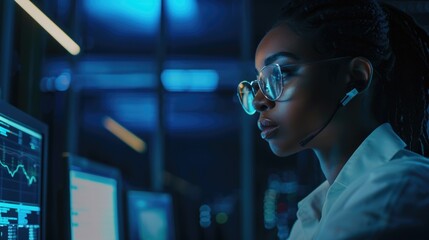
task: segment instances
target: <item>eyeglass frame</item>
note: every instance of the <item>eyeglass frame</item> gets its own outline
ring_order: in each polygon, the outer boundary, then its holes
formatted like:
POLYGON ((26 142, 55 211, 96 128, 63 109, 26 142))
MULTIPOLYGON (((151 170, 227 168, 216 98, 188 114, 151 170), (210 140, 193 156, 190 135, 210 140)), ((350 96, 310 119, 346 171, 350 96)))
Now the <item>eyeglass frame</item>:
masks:
POLYGON ((284 88, 284 82, 287 75, 283 74, 283 69, 287 68, 288 67, 296 67, 304 65, 309 65, 319 63, 334 61, 340 60, 348 58, 352 58, 349 56, 345 56, 343 57, 337 57, 333 58, 323 59, 307 62, 296 63, 279 65, 278 63, 274 63, 267 65, 263 67, 258 72, 257 77, 258 78, 250 82, 245 80, 244 80, 239 83, 237 87, 237 96, 245 112, 249 114, 249 115, 253 115, 256 111, 256 109, 253 113, 249 113, 244 106, 243 103, 242 98, 241 100, 239 89, 240 85, 245 84, 243 83, 249 84, 249 85, 254 98, 255 97, 258 91, 261 90, 261 92, 266 99, 270 101, 276 101, 282 96, 284 88), (271 100, 262 89, 260 83, 262 81, 260 76, 261 76, 263 70, 268 67, 273 65, 280 70, 280 71, 282 77, 281 81, 282 81, 280 93, 278 95, 275 99, 271 100), (258 88, 255 92, 254 83, 258 83, 258 88))

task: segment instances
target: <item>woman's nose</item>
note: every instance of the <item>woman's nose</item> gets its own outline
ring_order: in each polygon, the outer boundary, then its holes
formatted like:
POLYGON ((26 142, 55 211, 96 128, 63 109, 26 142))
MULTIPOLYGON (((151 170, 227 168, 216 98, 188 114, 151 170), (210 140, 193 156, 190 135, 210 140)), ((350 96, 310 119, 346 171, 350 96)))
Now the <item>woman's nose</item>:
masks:
POLYGON ((256 93, 252 103, 256 111, 261 112, 271 109, 275 106, 275 102, 273 101, 268 100, 262 93, 260 89, 256 92, 256 93))

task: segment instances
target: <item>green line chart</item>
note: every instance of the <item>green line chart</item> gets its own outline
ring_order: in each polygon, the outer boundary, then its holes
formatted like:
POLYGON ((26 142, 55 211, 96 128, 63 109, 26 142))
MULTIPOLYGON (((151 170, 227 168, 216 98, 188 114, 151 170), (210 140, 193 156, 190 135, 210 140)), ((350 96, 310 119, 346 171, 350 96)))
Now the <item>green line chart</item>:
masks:
POLYGON ((20 164, 16 166, 15 170, 11 171, 11 170, 8 165, 4 164, 1 160, 0 163, 0 165, 5 168, 6 168, 9 173, 13 178, 15 175, 19 170, 20 169, 22 169, 23 174, 24 174, 28 181, 28 185, 31 185, 32 183, 37 181, 35 176, 29 176, 29 175, 24 167, 24 165, 20 164))
MULTIPOLYGON (((19 159, 28 158, 26 159, 32 160, 34 156, 26 154, 18 153, 17 153, 6 147, 4 143, 3 144, 1 148, 2 152, 2 157, 0 160, 0 167, 2 167, 6 169, 9 174, 12 178, 15 177, 16 174, 20 172, 24 175, 27 180, 28 185, 30 186, 34 183, 38 181, 37 180, 36 176, 25 168, 24 164, 18 162, 18 164, 14 164, 10 165, 6 164, 6 155, 14 156, 18 158, 19 159)), ((15 157, 11 157, 12 161, 14 161, 15 157)))

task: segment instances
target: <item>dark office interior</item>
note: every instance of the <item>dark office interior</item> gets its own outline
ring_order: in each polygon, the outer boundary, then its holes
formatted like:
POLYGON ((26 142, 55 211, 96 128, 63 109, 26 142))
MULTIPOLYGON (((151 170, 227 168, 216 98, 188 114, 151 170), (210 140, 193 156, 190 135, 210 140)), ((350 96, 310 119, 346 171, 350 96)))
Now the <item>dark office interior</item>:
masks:
MULTIPOLYGON (((67 49, 22 7, 26 1, 3 0, 0 4, 1 31, 0 48, 0 99, 12 107, 44 124, 47 128, 45 165, 39 177, 44 181, 41 192, 44 204, 40 211, 44 239, 75 239, 71 233, 73 226, 70 192, 70 159, 75 158, 111 169, 118 173, 115 177, 119 184, 116 222, 118 239, 134 239, 131 227, 134 220, 130 192, 152 193, 169 198, 168 237, 158 239, 192 240, 285 239, 296 217, 297 202, 324 180, 318 162, 310 151, 284 158, 277 157, 271 152, 267 143, 260 138, 255 116, 248 116, 242 111, 236 92, 238 81, 255 79, 254 53, 258 43, 276 19, 281 1, 243 0, 37 0, 30 1, 79 46, 77 53, 67 49)), ((410 14, 429 31, 429 1, 389 1, 410 14)), ((94 200, 93 207, 104 203, 94 200)))

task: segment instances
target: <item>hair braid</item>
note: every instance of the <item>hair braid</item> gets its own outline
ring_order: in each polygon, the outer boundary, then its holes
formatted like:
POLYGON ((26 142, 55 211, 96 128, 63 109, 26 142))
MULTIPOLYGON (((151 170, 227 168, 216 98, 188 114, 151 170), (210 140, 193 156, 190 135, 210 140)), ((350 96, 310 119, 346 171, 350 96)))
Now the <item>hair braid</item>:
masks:
POLYGON ((381 4, 388 16, 390 24, 390 30, 391 46, 396 58, 395 65, 389 80, 390 90, 392 91, 391 102, 388 106, 388 121, 392 123, 393 127, 408 145, 410 149, 426 156, 429 155, 429 145, 427 129, 428 118, 427 107, 428 109, 429 66, 429 53, 428 48, 429 38, 426 32, 420 27, 416 23, 412 17, 400 10, 386 4, 381 4), (395 109, 400 111, 393 111, 395 109))

